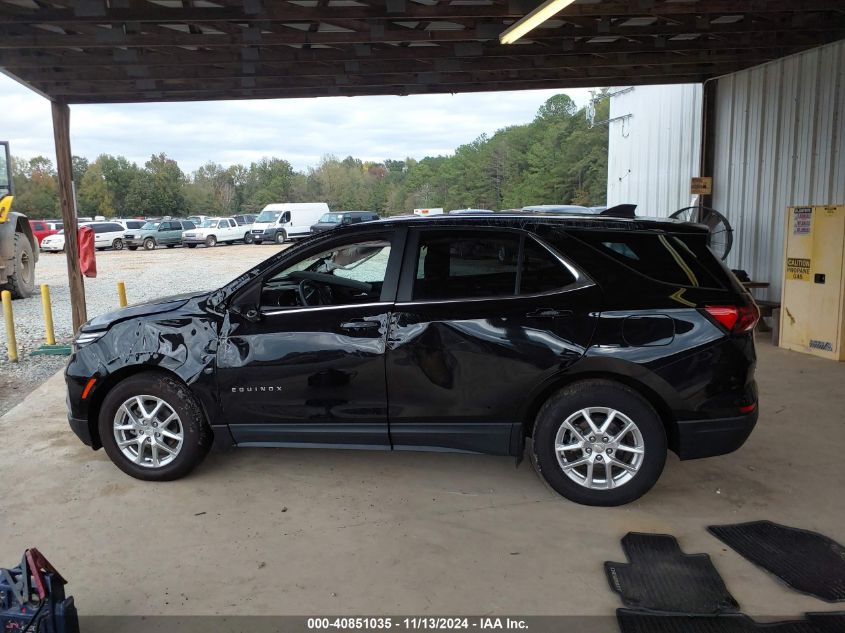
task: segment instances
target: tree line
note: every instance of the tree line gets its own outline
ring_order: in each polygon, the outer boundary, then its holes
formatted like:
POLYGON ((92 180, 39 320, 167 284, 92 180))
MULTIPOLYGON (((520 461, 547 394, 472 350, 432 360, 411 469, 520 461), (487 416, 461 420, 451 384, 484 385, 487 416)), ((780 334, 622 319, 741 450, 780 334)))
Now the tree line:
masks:
MULTIPOLYGON (((590 126, 584 112, 564 93, 546 101, 529 124, 508 127, 458 147, 453 155, 370 162, 351 157, 326 156, 314 167, 298 172, 285 159, 268 157, 248 165, 224 166, 211 161, 187 175, 174 160, 162 153, 154 155, 141 166, 122 157, 103 154, 92 161, 80 156, 73 156, 73 177, 80 216, 124 217, 201 214, 226 215, 241 212, 257 212, 271 202, 324 201, 333 209, 375 210, 383 215, 406 213, 420 207, 509 209, 532 204, 571 204, 598 205, 606 202, 607 126, 590 126)), ((60 217, 56 172, 50 159, 40 156, 30 159, 12 158, 16 210, 35 218, 60 217)), ((594 117, 601 120, 608 118, 608 99, 599 99, 594 117)))

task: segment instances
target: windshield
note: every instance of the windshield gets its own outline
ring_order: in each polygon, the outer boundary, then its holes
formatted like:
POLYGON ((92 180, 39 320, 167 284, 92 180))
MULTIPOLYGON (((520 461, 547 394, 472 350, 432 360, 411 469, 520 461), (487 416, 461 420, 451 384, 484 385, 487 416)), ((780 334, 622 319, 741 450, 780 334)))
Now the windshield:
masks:
POLYGON ((158 222, 148 222, 141 226, 142 230, 153 230, 157 228, 160 223, 158 222))
POLYGON ((213 219, 207 219, 203 221, 197 226, 200 228, 216 228, 218 221, 219 220, 213 219))
POLYGON ((342 222, 342 215, 335 213, 326 213, 320 218, 319 223, 327 223, 336 224, 342 222))
POLYGON ((265 211, 267 210, 261 212, 255 221, 257 223, 270 223, 274 222, 278 219, 281 214, 281 211, 265 211))

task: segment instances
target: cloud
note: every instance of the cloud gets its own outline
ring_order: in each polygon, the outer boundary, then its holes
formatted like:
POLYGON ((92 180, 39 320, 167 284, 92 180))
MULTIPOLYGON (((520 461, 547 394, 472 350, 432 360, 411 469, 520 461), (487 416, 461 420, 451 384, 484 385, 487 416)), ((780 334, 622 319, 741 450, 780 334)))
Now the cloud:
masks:
MULTIPOLYGON (((209 160, 224 164, 248 163, 266 156, 285 158, 300 170, 316 165, 323 155, 332 154, 341 157, 351 155, 368 161, 452 153, 457 146, 471 141, 483 133, 491 134, 502 127, 529 122, 545 99, 564 91, 581 107, 590 98, 587 89, 432 95, 316 98, 306 99, 71 106, 71 140, 73 153, 92 159, 101 153, 119 154, 141 164, 152 154, 164 151, 188 173, 209 160)), ((41 154, 54 160, 50 102, 12 80, 0 74, 0 139, 9 139, 13 154, 28 158, 41 154)))

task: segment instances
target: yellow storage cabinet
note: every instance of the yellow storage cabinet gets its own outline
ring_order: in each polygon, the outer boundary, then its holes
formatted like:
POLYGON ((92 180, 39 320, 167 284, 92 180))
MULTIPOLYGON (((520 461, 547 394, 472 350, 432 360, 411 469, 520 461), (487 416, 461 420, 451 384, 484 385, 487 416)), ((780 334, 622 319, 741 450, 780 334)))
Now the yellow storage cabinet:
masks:
POLYGON ((789 207, 785 233, 784 278, 782 290, 780 330, 780 347, 841 361, 845 359, 845 275, 845 206, 789 207))

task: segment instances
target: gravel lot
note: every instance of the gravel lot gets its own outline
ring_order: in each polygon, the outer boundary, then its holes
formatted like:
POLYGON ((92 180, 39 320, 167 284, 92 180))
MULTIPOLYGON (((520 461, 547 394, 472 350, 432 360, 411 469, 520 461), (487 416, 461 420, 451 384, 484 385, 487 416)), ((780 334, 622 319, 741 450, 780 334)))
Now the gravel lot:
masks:
MULTIPOLYGON (((275 253, 280 247, 273 245, 223 245, 213 248, 159 248, 154 251, 97 251, 97 278, 85 278, 88 318, 119 308, 116 281, 123 280, 126 286, 127 298, 130 304, 175 294, 216 288, 237 276, 241 272, 275 253)), ((4 318, 0 312, 2 339, 0 343, 0 416, 65 364, 66 357, 44 356, 30 356, 30 352, 46 342, 40 293, 28 299, 14 301, 13 305, 20 362, 16 364, 8 363, 4 318)), ((70 343, 72 332, 65 254, 42 253, 36 266, 36 283, 50 285, 56 338, 59 343, 70 343)))

